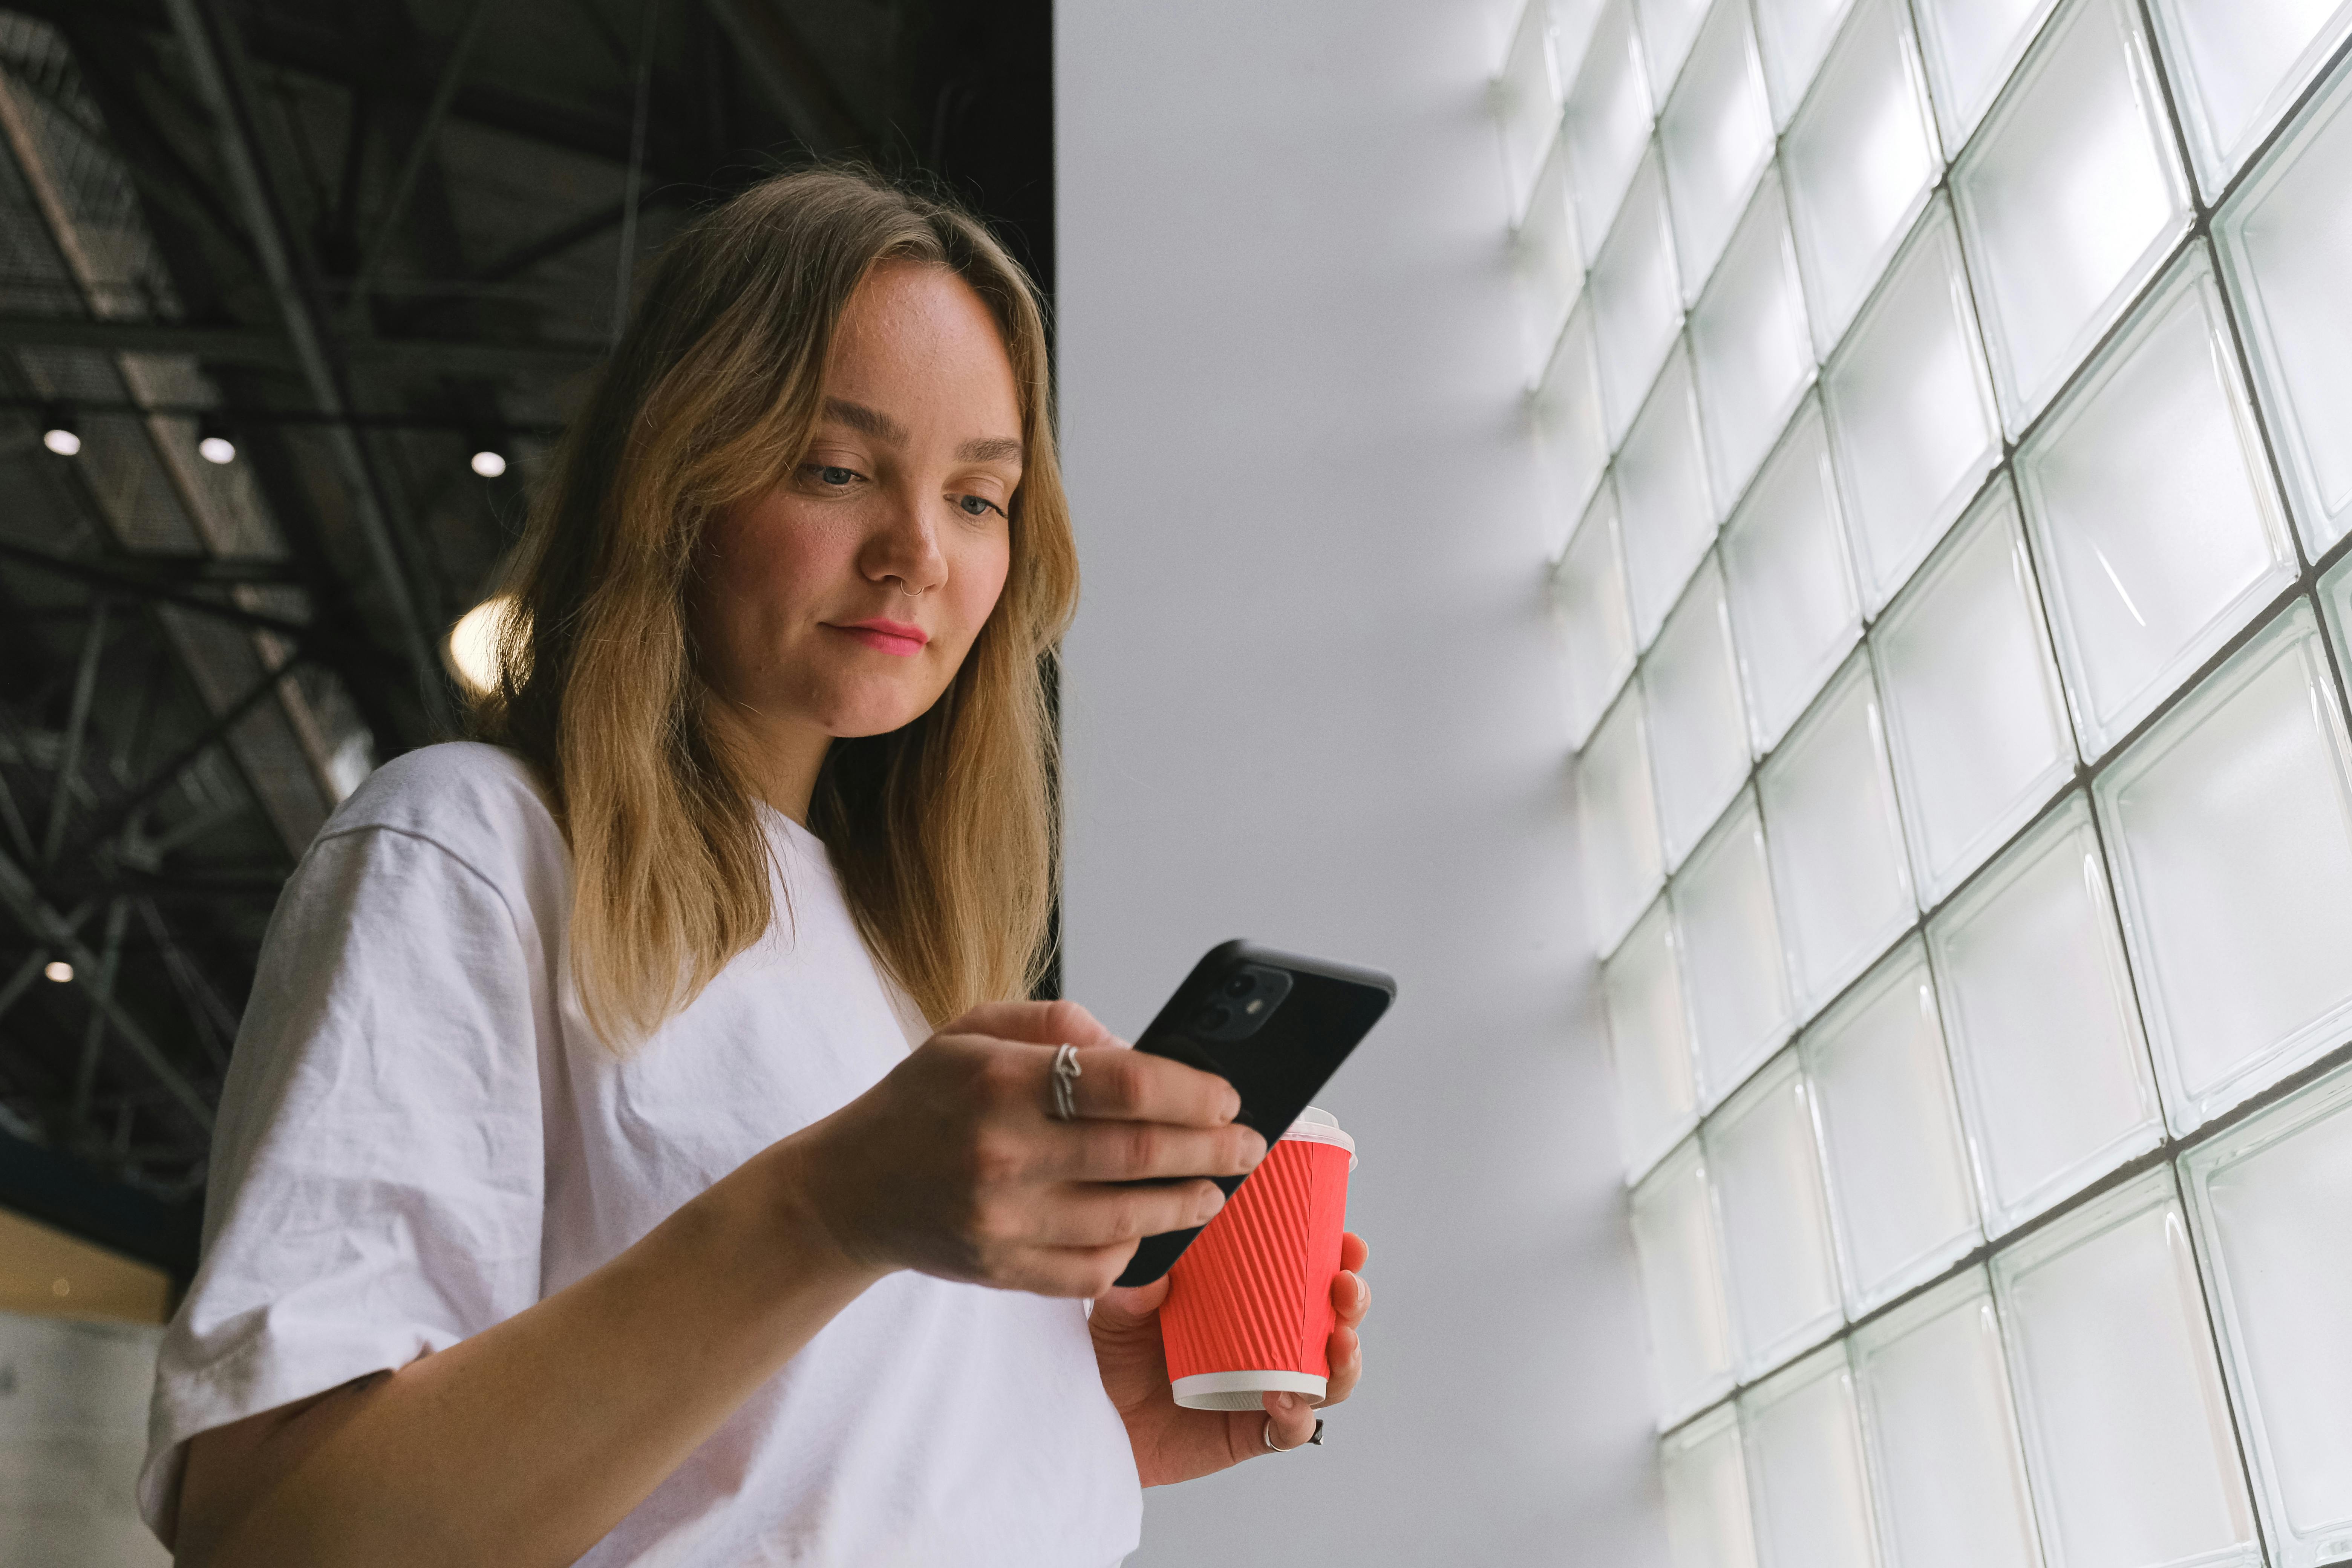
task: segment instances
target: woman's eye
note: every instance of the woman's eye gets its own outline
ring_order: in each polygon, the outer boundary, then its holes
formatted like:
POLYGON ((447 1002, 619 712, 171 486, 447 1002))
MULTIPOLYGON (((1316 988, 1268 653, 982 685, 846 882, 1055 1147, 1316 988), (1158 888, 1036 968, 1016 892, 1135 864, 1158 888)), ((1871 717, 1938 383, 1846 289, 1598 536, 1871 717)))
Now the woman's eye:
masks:
POLYGON ((855 471, 846 468, 835 466, 818 466, 815 471, 821 483, 825 486, 835 488, 845 488, 854 482, 858 477, 855 471))
POLYGON ((966 494, 958 498, 956 503, 966 515, 975 518, 983 517, 992 511, 1001 512, 1002 509, 982 496, 966 494))

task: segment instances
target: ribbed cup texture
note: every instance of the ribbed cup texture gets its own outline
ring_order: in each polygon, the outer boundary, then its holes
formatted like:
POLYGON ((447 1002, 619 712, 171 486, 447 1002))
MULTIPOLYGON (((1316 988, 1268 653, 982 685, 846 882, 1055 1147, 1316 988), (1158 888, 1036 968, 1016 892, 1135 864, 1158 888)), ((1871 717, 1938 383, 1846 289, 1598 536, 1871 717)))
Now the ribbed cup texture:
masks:
POLYGON ((1171 1270, 1171 1290, 1160 1314, 1171 1379, 1220 1372, 1278 1370, 1328 1377, 1327 1342, 1336 1324, 1329 1286, 1339 1269, 1349 1155, 1339 1146, 1299 1140, 1282 1140, 1171 1270))

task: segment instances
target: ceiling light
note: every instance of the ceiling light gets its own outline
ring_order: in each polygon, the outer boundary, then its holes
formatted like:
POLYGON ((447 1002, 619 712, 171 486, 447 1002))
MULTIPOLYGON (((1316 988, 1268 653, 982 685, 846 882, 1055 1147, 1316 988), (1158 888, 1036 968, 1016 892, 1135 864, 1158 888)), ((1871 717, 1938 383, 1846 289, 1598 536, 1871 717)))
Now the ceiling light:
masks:
POLYGON ((511 595, 498 595, 476 605, 457 622, 445 639, 445 653, 451 668, 467 688, 478 694, 490 692, 498 684, 498 646, 516 605, 511 595))
POLYGON ((52 405, 45 414, 41 438, 44 447, 51 453, 68 458, 78 455, 82 445, 76 420, 63 406, 52 405))
POLYGON ((496 479, 504 475, 509 464, 504 453, 493 446, 484 445, 472 453, 469 466, 475 474, 485 479, 496 479))
POLYGON ((74 971, 70 963, 61 961, 50 961, 44 966, 43 974, 51 982, 64 984, 71 982, 74 977, 74 971))
POLYGON ((237 448, 226 426, 216 415, 206 415, 200 419, 198 426, 197 451, 204 459, 216 465, 225 465, 236 459, 237 448))

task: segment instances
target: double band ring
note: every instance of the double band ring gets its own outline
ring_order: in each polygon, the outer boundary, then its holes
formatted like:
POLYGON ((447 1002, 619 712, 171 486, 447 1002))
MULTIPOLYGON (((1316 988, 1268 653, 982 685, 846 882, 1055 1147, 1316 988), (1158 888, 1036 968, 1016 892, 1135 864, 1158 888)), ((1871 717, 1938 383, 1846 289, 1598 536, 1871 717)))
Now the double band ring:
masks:
POLYGON ((1058 1047, 1053 1060, 1049 1080, 1051 1098, 1049 1114, 1056 1121, 1070 1121, 1078 1119, 1075 1100, 1075 1083, 1083 1075, 1075 1046, 1066 1043, 1058 1047))
POLYGON ((1268 1417, 1262 1429, 1262 1438, 1267 1449, 1276 1453, 1287 1453, 1306 1446, 1322 1446, 1325 1424, 1323 1419, 1318 1418, 1313 1432, 1304 1443, 1287 1448, 1277 1446, 1272 1438, 1273 1419, 1268 1417))

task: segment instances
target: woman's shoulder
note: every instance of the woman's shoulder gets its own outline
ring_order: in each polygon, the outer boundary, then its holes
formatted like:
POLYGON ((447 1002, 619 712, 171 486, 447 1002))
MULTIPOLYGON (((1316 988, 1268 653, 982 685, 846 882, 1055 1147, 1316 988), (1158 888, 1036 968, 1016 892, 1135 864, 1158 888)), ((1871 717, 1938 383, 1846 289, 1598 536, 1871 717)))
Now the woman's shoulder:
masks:
POLYGON ((563 840, 537 775, 521 756, 507 749, 476 742, 436 743, 407 752, 378 767, 349 795, 320 832, 320 842, 368 830, 387 830, 432 843, 495 882, 530 862, 564 858, 563 840))

